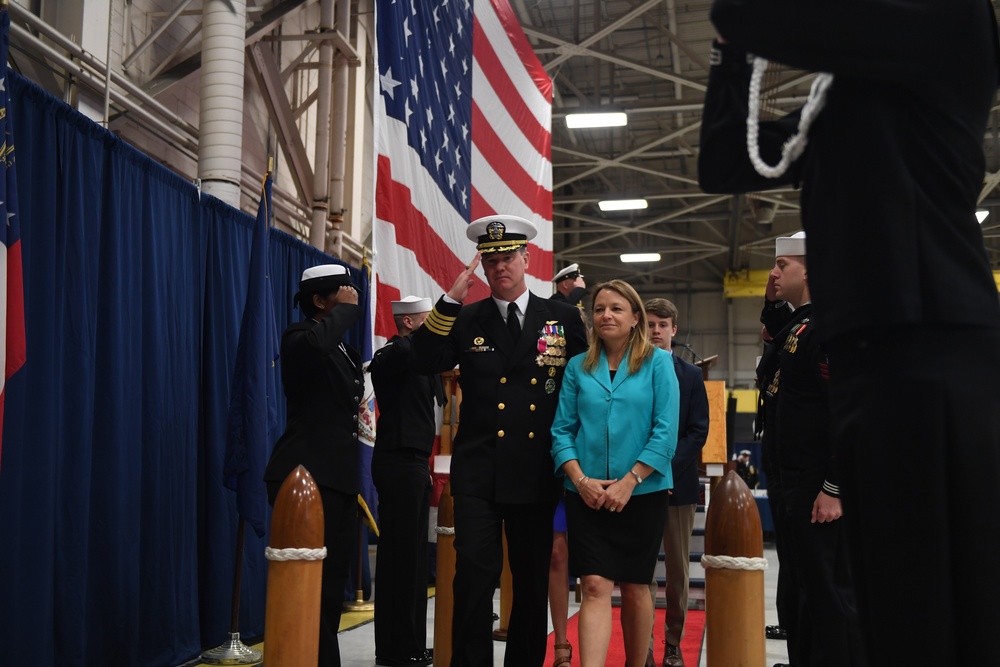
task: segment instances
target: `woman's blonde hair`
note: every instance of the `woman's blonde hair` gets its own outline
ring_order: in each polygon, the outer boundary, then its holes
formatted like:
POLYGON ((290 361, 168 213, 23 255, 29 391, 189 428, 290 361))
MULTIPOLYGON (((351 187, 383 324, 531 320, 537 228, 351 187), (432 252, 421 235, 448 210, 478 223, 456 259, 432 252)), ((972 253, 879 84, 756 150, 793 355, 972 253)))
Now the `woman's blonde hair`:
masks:
MULTIPOLYGON (((626 281, 616 279, 596 285, 592 291, 592 303, 596 303, 598 294, 603 290, 613 291, 627 300, 633 313, 638 315, 638 322, 632 330, 628 342, 625 356, 628 360, 629 373, 634 373, 638 371, 646 360, 650 358, 654 352, 655 348, 649 341, 647 318, 640 297, 634 288, 626 281)), ((597 326, 595 321, 595 333, 591 337, 589 347, 582 365, 583 370, 592 373, 597 366, 603 346, 603 341, 597 336, 596 331, 597 326)))

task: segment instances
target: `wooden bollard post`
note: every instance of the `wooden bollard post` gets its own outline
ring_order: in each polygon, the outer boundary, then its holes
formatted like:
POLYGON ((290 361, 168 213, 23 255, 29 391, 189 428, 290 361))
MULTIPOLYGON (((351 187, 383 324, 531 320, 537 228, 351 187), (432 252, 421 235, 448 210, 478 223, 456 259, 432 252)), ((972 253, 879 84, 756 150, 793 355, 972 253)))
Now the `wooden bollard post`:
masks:
POLYGON ((706 521, 704 566, 706 571, 706 650, 708 667, 764 667, 766 659, 764 624, 764 570, 767 565, 763 558, 763 539, 760 517, 752 493, 735 471, 730 471, 713 491, 706 521))
POLYGON ((513 580, 509 560, 505 527, 502 532, 503 564, 500 580, 500 606, 498 628, 492 632, 495 641, 507 641, 513 595, 513 580))
POLYGON ((299 464, 284 480, 275 501, 271 525, 271 546, 265 551, 269 561, 265 624, 266 660, 268 667, 299 667, 318 664, 322 571, 322 559, 325 555, 324 542, 324 511, 318 487, 306 469, 299 464))
POLYGON ((451 664, 452 650, 452 623, 454 608, 453 582, 455 573, 456 555, 454 545, 454 505, 449 482, 444 486, 439 503, 437 535, 437 564, 435 588, 434 631, 433 643, 435 667, 447 667, 451 664))

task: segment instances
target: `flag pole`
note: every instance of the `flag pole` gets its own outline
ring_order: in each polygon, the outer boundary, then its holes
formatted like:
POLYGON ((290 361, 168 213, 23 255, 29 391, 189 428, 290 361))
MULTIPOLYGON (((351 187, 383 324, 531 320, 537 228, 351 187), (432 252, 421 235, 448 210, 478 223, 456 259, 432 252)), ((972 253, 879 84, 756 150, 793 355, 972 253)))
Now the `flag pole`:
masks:
POLYGON ((356 612, 361 611, 373 611, 375 606, 373 601, 364 601, 362 560, 364 556, 363 549, 363 538, 364 520, 363 511, 359 505, 357 516, 357 542, 358 546, 357 557, 356 597, 354 601, 346 602, 343 605, 343 610, 356 612))
POLYGON ((232 665, 251 665, 261 663, 263 659, 262 651, 246 646, 240 639, 238 628, 243 553, 244 547, 245 521, 241 515, 238 524, 232 597, 232 611, 230 633, 230 640, 201 654, 202 661, 207 664, 232 665))
MULTIPOLYGON (((248 647, 239 639, 239 617, 246 520, 244 502, 253 507, 247 499, 248 483, 263 485, 263 480, 259 477, 239 482, 240 476, 253 475, 249 465, 240 465, 240 457, 233 453, 239 451, 234 444, 240 442, 245 446, 246 438, 233 436, 234 414, 240 415, 239 404, 231 398, 229 417, 230 421, 224 465, 224 485, 237 491, 238 518, 231 606, 230 640, 201 654, 202 662, 209 664, 240 665, 256 665, 263 661, 262 651, 248 647)), ((258 306, 253 297, 268 299, 267 292, 260 289, 261 282, 254 283, 255 276, 266 285, 267 271, 259 271, 260 261, 266 268, 267 236, 270 226, 270 182, 274 160, 269 156, 268 169, 263 181, 257 219, 251 244, 250 277, 240 333, 234 382, 235 392, 249 392, 246 370, 241 371, 241 359, 245 362, 248 355, 253 359, 253 344, 246 341, 254 338, 255 327, 249 325, 248 310, 258 306)), ((253 424, 249 431, 267 439, 268 426, 265 419, 265 425, 253 424)), ((258 527, 255 515, 251 515, 251 522, 260 537, 264 534, 263 526, 258 527)), ((262 361, 256 358, 254 362, 246 362, 249 368, 262 361)), ((245 414, 237 419, 245 424, 245 414)), ((256 445, 260 445, 260 437, 256 437, 256 445)), ((273 360, 264 359, 273 366, 273 360)), ((256 475, 262 476, 259 470, 256 475)))

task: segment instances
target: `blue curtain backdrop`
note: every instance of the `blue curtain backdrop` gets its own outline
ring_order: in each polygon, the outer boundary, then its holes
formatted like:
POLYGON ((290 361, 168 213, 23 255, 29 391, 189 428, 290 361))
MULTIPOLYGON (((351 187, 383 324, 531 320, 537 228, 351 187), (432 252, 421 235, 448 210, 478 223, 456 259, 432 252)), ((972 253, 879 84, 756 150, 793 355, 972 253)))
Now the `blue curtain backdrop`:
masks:
MULTIPOLYGON (((253 217, 197 192, 191 185, 22 78, 8 72, 18 175, 29 361, 8 384, 0 481, 0 636, 5 665, 165 667, 182 663, 228 639, 237 516, 235 494, 222 485, 229 391, 247 285, 253 217)), ((278 331, 300 317, 290 302, 303 269, 335 259, 274 230, 270 239, 271 273, 278 331)), ((239 629, 245 638, 263 634, 267 539, 247 530, 239 629)), ((285 421, 284 394, 278 394, 279 433, 285 421)), ((362 323, 350 341, 361 347, 362 323)))

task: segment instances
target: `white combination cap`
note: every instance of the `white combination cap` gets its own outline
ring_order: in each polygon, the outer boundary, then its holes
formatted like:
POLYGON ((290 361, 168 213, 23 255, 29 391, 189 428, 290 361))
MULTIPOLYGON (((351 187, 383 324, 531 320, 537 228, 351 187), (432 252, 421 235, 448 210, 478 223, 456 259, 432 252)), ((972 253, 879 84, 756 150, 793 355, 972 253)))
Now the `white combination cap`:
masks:
POLYGON ((789 237, 778 237, 776 240, 776 246, 775 257, 786 256, 802 256, 806 255, 806 235, 804 231, 800 231, 789 237))
POLYGON ((471 240, 477 242, 477 249, 481 254, 502 253, 510 252, 526 245, 528 241, 537 236, 537 229, 534 223, 518 216, 508 215, 493 215, 480 218, 469 224, 467 228, 467 237, 471 240))
POLYGON ((431 299, 411 295, 404 297, 401 300, 391 301, 392 315, 403 315, 427 312, 431 310, 432 306, 431 299))
POLYGON ((552 279, 553 284, 567 278, 576 278, 582 275, 580 271, 578 263, 573 263, 556 273, 552 279))

